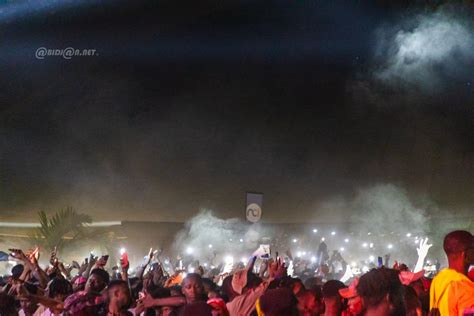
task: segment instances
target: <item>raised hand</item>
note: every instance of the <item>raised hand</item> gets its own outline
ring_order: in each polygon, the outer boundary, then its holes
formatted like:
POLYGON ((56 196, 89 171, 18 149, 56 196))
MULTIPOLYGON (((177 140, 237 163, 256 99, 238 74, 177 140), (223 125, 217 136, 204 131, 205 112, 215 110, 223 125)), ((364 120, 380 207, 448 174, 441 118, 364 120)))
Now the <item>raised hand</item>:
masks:
POLYGON ((417 247, 417 252, 419 257, 426 257, 427 254, 429 249, 432 247, 432 244, 428 244, 428 238, 423 238, 425 239, 421 239, 420 242, 418 249, 417 247))
POLYGON ((268 266, 269 276, 272 278, 281 278, 287 276, 287 267, 286 269, 284 262, 280 259, 282 258, 277 258, 276 260, 269 262, 269 268, 268 266))
POLYGON ((428 244, 428 238, 423 238, 425 239, 421 239, 420 242, 419 248, 417 248, 418 258, 414 271, 415 273, 422 270, 423 268, 424 263, 424 259, 426 258, 428 251, 432 246, 432 244, 428 244))
POLYGON ((10 253, 11 254, 9 255, 18 260, 23 261, 27 260, 27 258, 23 251, 20 249, 15 248, 11 248, 9 249, 10 253))
POLYGON ((57 267, 59 263, 59 261, 57 257, 57 249, 55 246, 51 253, 50 260, 50 262, 53 267, 57 267))

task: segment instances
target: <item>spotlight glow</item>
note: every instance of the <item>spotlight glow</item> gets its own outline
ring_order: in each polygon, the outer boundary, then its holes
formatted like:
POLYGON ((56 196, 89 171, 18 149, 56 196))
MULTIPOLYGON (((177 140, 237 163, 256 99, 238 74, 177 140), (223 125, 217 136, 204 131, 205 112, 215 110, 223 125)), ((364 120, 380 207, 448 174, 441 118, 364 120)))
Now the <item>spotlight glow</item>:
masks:
POLYGON ((319 231, 317 229, 313 229, 313 233, 317 233, 319 231))
POLYGON ((225 263, 228 264, 232 264, 234 260, 232 256, 228 255, 230 256, 226 256, 225 259, 225 263))

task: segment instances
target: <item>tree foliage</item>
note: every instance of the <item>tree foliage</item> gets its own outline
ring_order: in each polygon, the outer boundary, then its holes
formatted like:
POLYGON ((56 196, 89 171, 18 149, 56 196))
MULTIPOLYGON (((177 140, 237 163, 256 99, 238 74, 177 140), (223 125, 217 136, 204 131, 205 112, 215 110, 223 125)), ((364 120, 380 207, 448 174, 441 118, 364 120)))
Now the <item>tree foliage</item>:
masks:
POLYGON ((93 221, 89 215, 77 213, 73 208, 70 207, 56 212, 50 219, 44 211, 38 211, 40 226, 32 237, 33 242, 37 245, 41 246, 45 249, 52 250, 55 246, 59 250, 63 248, 86 238, 88 238, 88 234, 85 230, 87 224, 89 224, 93 221))

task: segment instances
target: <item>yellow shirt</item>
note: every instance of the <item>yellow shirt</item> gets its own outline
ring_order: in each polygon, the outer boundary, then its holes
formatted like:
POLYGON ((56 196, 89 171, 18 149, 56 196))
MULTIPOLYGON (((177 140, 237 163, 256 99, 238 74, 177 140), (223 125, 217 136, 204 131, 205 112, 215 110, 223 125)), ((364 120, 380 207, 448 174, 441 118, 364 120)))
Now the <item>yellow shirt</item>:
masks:
POLYGON ((471 281, 464 275, 452 269, 443 269, 432 281, 430 289, 430 309, 437 307, 439 309, 441 316, 449 316, 462 315, 465 308, 468 308, 474 306, 474 283, 471 281))

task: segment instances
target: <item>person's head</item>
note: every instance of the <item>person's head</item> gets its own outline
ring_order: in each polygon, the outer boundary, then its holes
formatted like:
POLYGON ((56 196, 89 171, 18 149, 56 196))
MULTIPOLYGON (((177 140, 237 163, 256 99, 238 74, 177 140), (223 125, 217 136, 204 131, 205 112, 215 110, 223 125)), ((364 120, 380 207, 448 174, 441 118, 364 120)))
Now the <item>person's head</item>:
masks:
MULTIPOLYGON (((154 285, 150 285, 147 289, 147 291, 151 296, 153 299, 160 298, 170 297, 171 295, 171 291, 169 288, 165 288, 158 286, 154 285)), ((173 312, 174 308, 170 306, 155 306, 154 309, 156 315, 164 316, 168 316, 169 315, 173 312)))
POLYGON ((70 282, 65 279, 59 278, 53 278, 49 283, 47 288, 48 290, 48 296, 53 299, 61 301, 64 301, 69 295, 73 293, 72 284, 71 286, 70 282))
POLYGON ((266 316, 295 316, 299 314, 297 306, 298 302, 296 298, 293 294, 291 290, 287 288, 277 288, 268 290, 261 296, 257 302, 257 308, 266 316))
POLYGON ((17 279, 21 276, 24 270, 24 266, 22 264, 18 264, 13 267, 12 266, 11 272, 12 278, 16 280, 17 279))
POLYGON ((83 291, 85 288, 86 282, 87 284, 87 279, 81 276, 77 276, 77 277, 73 279, 72 287, 74 293, 79 291, 83 291))
POLYGON ((337 314, 339 314, 343 307, 343 299, 339 293, 339 290, 347 287, 341 281, 337 280, 330 280, 325 283, 322 288, 322 292, 324 303, 325 309, 333 311, 337 314))
POLYGON ((309 290, 314 289, 318 289, 318 291, 322 291, 321 290, 323 283, 321 278, 319 277, 308 277, 304 282, 304 287, 309 290))
POLYGON ((210 292, 214 292, 216 289, 216 285, 211 279, 207 278, 202 278, 203 288, 205 294, 209 294, 210 292))
POLYGON ((182 292, 186 299, 188 303, 190 303, 203 300, 203 296, 204 292, 203 287, 203 283, 200 275, 195 273, 189 273, 184 279, 182 283, 182 292))
POLYGON ((407 316, 413 316, 422 315, 422 312, 421 303, 415 291, 412 287, 408 286, 404 286, 405 290, 406 313, 407 316))
MULTIPOLYGON (((33 315, 36 310, 38 306, 37 304, 27 297, 19 297, 20 305, 21 309, 24 311, 25 315, 33 315)), ((37 294, 38 290, 36 286, 30 283, 24 283, 25 288, 28 292, 29 293, 34 295, 37 294)))
POLYGON ((123 280, 113 280, 108 284, 107 291, 109 303, 114 305, 120 308, 125 308, 129 306, 131 302, 131 297, 127 282, 123 280))
POLYGON ((288 287, 293 290, 294 295, 298 295, 299 292, 303 292, 305 289, 305 288, 301 279, 297 278, 290 278, 291 280, 292 281, 288 282, 288 287))
POLYGON ((85 289, 86 291, 91 292, 99 293, 106 287, 109 282, 109 275, 105 270, 96 268, 98 269, 96 269, 92 270, 86 284, 85 289))
POLYGON ((467 255, 469 250, 474 248, 474 236, 470 232, 462 230, 458 230, 449 233, 445 236, 443 244, 443 248, 448 258, 449 268, 453 269, 460 273, 463 273, 467 275, 468 264, 470 263, 466 262, 467 255))
POLYGON ((320 298, 315 291, 309 290, 305 290, 299 292, 297 296, 298 304, 298 310, 300 316, 313 316, 320 315, 324 309, 320 298))
POLYGON ((399 271, 392 269, 380 268, 378 269, 373 269, 365 274, 361 277, 357 286, 357 292, 362 299, 364 307, 366 312, 369 311, 382 315, 404 315, 405 313, 404 290, 398 276, 399 271))
POLYGON ((15 308, 15 301, 14 297, 4 292, 0 292, 0 315, 5 316, 14 316, 18 315, 18 314, 15 308))

